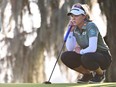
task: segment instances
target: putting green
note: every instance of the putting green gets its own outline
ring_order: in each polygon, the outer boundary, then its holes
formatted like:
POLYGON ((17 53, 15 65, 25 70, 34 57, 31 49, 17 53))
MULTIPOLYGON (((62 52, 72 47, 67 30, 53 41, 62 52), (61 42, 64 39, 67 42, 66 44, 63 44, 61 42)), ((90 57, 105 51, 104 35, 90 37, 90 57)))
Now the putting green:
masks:
POLYGON ((75 84, 71 83, 66 84, 68 83, 64 84, 66 83, 62 83, 60 84, 61 83, 55 84, 56 83, 50 84, 43 84, 37 83, 39 84, 35 83, 37 84, 31 83, 20 83, 18 84, 14 83, 8 84, 10 83, 6 84, 2 84, 1 82, 0 87, 116 87, 116 83, 102 83, 98 84, 100 83, 96 84, 79 84, 73 83, 75 84))

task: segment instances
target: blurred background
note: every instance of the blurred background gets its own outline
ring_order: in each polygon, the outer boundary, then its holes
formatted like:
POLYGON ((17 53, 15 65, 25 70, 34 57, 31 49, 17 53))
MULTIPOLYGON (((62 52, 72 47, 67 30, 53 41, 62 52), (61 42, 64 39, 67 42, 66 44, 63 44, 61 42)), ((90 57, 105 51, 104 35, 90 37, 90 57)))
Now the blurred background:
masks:
MULTIPOLYGON (((63 43, 64 32, 65 33, 66 32, 69 19, 66 14, 70 9, 73 4, 78 3, 86 4, 85 8, 90 16, 91 20, 97 25, 101 33, 109 47, 111 52, 113 61, 112 64, 107 71, 106 76, 106 81, 112 82, 116 82, 116 67, 115 69, 116 63, 116 30, 116 0, 0 0, 0 83, 41 83, 44 81, 48 80, 60 50, 63 43)), ((82 75, 68 68, 64 65, 62 63, 59 59, 51 79, 51 82, 56 83, 72 83, 77 81, 77 77, 78 78, 82 77, 80 76, 82 75)), ((63 52, 67 49, 64 47, 63 52)))

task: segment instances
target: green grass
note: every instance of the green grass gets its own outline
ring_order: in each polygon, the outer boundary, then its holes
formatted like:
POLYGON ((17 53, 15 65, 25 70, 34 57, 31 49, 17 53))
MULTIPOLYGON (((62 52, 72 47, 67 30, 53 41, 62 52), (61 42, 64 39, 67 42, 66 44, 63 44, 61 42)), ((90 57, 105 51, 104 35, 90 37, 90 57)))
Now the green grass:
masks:
POLYGON ((17 83, 12 84, 14 83, 10 84, 2 84, 1 82, 0 87, 116 87, 116 83, 107 83, 93 84, 79 84, 73 83, 69 84, 71 83, 65 83, 67 84, 64 83, 58 84, 52 83, 54 84, 43 84, 37 83, 39 84, 35 83, 37 84, 31 83, 23 83, 15 84, 17 83))

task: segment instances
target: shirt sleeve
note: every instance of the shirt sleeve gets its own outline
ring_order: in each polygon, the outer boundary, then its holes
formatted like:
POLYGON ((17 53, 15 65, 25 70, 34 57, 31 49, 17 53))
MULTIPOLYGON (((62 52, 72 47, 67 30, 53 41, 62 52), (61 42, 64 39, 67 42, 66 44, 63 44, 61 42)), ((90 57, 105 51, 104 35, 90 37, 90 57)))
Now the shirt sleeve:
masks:
POLYGON ((90 23, 87 28, 88 28, 88 36, 91 37, 96 37, 94 36, 98 37, 98 35, 99 31, 97 27, 94 23, 90 23))
POLYGON ((83 54, 91 52, 96 52, 97 48, 97 42, 98 38, 96 37, 90 37, 89 40, 89 46, 86 48, 81 50, 80 53, 81 54, 83 54))
POLYGON ((68 51, 73 51, 76 46, 76 39, 73 35, 73 32, 70 32, 67 39, 66 43, 66 47, 68 51))

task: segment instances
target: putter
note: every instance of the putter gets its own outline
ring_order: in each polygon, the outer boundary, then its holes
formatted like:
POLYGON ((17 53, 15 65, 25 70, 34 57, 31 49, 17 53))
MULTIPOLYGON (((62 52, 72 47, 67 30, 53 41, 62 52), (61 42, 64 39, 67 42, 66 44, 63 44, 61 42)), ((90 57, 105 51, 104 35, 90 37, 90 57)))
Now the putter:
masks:
POLYGON ((55 68, 58 61, 63 48, 67 39, 69 34, 72 27, 73 26, 69 26, 68 29, 68 30, 64 39, 63 44, 59 53, 56 61, 52 71, 48 80, 49 81, 42 82, 45 84, 51 84, 50 80, 54 71, 55 68))

